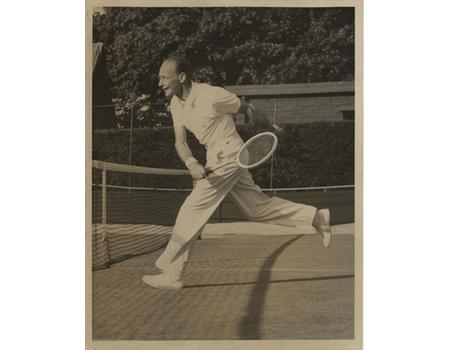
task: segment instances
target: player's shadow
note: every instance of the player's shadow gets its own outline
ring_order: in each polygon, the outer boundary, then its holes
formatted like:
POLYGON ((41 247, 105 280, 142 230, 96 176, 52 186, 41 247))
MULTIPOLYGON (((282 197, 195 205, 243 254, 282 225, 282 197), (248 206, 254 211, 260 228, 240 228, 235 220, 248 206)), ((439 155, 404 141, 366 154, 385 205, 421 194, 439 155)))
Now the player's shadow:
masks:
POLYGON ((240 330, 240 339, 261 339, 260 328, 264 307, 266 295, 270 281, 270 273, 265 273, 271 270, 276 260, 283 252, 286 248, 305 235, 300 235, 289 240, 276 249, 273 253, 265 262, 261 268, 256 284, 253 288, 248 306, 246 312, 246 316, 241 319, 239 330, 240 330))
POLYGON ((185 286, 184 288, 196 288, 215 287, 237 285, 254 285, 249 298, 250 301, 245 312, 246 316, 241 319, 239 326, 239 339, 254 340, 262 339, 260 331, 266 296, 269 284, 280 283, 309 281, 330 280, 350 278, 354 278, 353 274, 326 276, 309 277, 292 279, 271 280, 271 271, 278 257, 292 244, 305 235, 299 235, 289 240, 276 249, 266 260, 260 269, 258 276, 257 281, 247 282, 223 283, 194 285, 185 286))

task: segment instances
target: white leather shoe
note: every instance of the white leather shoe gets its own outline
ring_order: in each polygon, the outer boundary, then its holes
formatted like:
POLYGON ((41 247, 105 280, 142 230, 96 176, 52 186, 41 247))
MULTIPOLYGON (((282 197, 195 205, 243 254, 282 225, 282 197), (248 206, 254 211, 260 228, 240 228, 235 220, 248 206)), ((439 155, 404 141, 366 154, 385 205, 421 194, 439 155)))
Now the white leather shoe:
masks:
POLYGON ((147 275, 142 278, 143 282, 149 285, 154 288, 161 289, 170 289, 175 290, 180 289, 183 287, 183 283, 180 279, 176 279, 168 274, 164 273, 157 275, 147 275))
POLYGON ((331 232, 330 217, 330 213, 329 209, 322 209, 317 211, 317 216, 318 220, 314 226, 322 237, 322 242, 324 247, 327 248, 330 246, 331 240, 331 232))

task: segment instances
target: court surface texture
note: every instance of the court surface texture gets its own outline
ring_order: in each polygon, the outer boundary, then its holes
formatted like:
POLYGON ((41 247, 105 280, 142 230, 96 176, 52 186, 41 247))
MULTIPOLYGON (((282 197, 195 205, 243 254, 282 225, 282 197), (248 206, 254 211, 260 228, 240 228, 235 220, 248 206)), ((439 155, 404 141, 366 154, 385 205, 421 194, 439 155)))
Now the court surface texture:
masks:
POLYGON ((250 234, 243 229, 239 234, 216 233, 212 231, 197 242, 186 270, 184 288, 180 290, 160 290, 152 288, 142 282, 142 275, 159 273, 154 264, 162 249, 116 263, 110 267, 92 272, 92 318, 93 340, 225 340, 314 339, 352 339, 354 334, 354 238, 353 225, 333 226, 334 234, 331 248, 323 249, 319 235, 313 234, 250 234))

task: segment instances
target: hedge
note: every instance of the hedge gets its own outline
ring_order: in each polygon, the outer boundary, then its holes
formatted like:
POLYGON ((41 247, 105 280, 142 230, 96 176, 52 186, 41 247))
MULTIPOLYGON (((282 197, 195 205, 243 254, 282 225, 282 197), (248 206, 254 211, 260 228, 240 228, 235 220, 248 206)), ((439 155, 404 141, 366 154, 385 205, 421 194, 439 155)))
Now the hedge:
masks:
MULTIPOLYGON (((275 154, 273 184, 274 188, 343 185, 354 184, 354 123, 350 121, 320 122, 283 125, 285 133, 280 141, 279 146, 275 154)), ((133 129, 132 164, 140 166, 183 169, 184 165, 178 157, 174 147, 174 134, 171 126, 161 128, 133 129)), ((129 156, 129 145, 130 129, 112 129, 110 130, 95 130, 93 136, 93 159, 117 163, 128 164, 129 156)), ((255 182, 263 188, 270 186, 270 161, 266 164, 252 171, 255 182)), ((205 162, 205 150, 192 135, 188 133, 188 142, 194 154, 201 162, 205 162)), ((237 127, 244 141, 256 133, 255 128, 247 125, 237 127)))

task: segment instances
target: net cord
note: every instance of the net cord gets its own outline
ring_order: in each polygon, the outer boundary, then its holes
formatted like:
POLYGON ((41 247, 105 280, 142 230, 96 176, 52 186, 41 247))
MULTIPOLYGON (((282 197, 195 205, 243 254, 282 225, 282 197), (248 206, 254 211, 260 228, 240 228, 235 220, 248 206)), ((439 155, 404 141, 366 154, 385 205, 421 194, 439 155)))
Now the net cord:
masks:
POLYGON ((98 169, 110 171, 124 172, 129 173, 135 173, 153 175, 188 175, 190 174, 189 170, 179 169, 169 169, 159 168, 145 167, 130 165, 93 160, 92 163, 92 167, 98 169))

